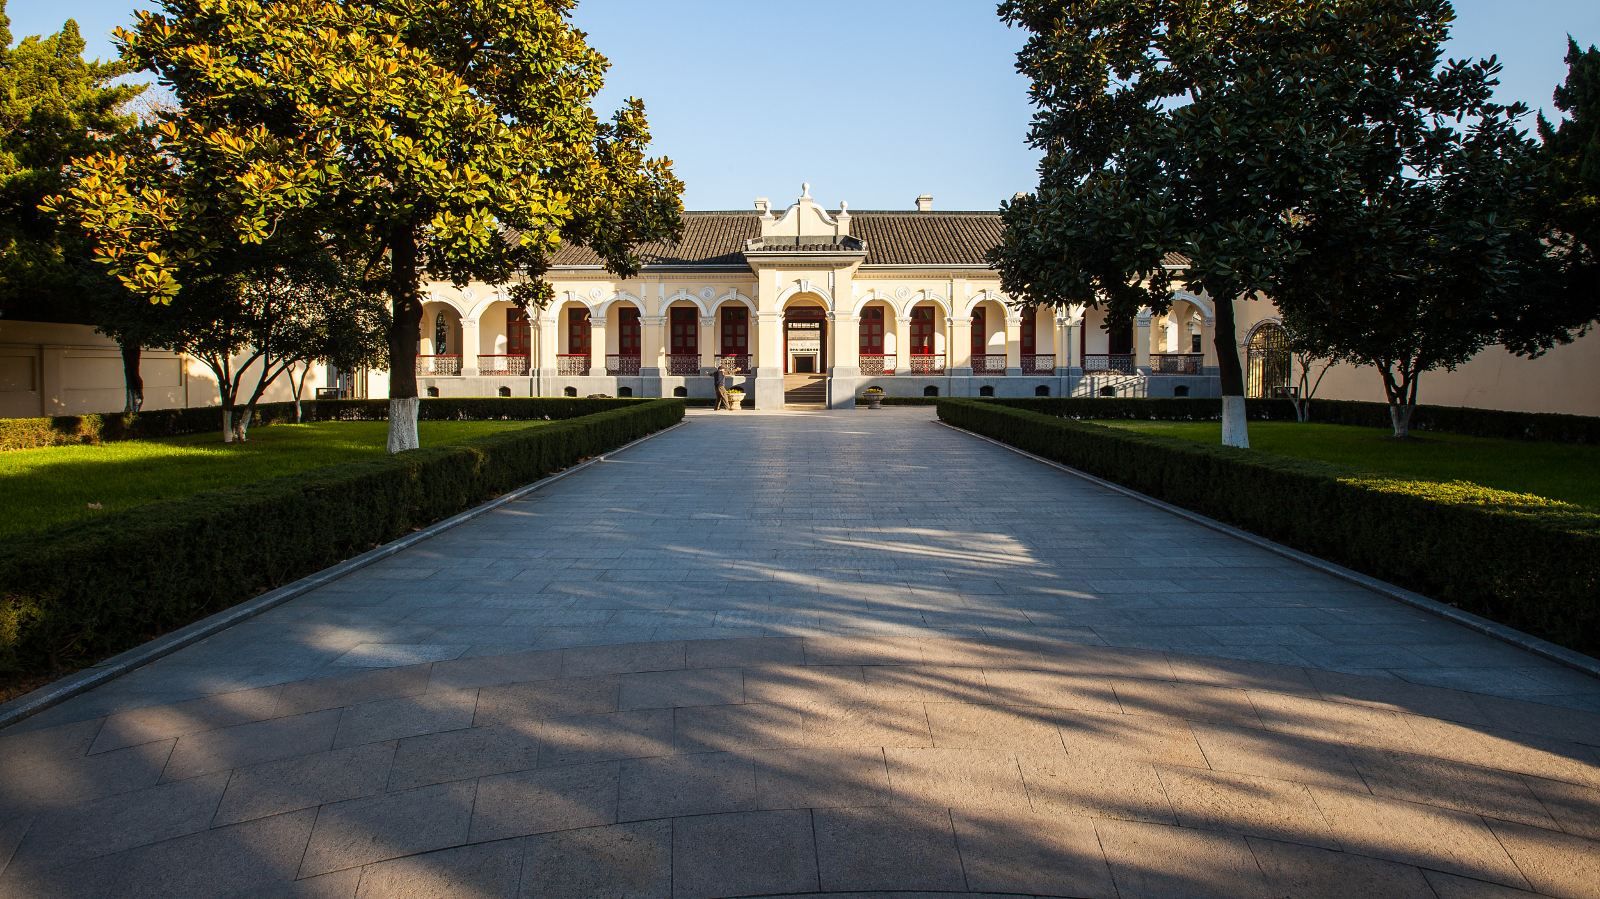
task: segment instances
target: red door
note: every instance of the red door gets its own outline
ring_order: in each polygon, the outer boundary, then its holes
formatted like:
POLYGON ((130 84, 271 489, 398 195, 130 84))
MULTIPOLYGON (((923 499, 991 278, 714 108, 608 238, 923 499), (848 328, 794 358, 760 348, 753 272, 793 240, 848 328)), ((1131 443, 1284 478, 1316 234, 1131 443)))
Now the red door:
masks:
POLYGON ((725 356, 736 355, 746 355, 748 351, 748 309, 742 306, 736 307, 730 306, 722 310, 721 335, 721 354, 725 356))
POLYGON ((507 340, 507 356, 529 356, 531 344, 531 323, 524 309, 513 307, 507 310, 507 324, 506 328, 507 340))
POLYGON ((974 357, 985 355, 987 351, 987 336, 986 309, 978 308, 973 311, 971 327, 971 352, 974 357))
POLYGON ((642 352, 640 314, 637 308, 626 306, 620 309, 618 343, 620 356, 640 356, 642 352))
POLYGON ((864 309, 860 323, 859 352, 864 355, 884 355, 884 346, 885 324, 883 307, 877 306, 864 309))
POLYGON ((568 355, 588 355, 590 351, 590 314, 588 310, 583 308, 570 308, 568 316, 569 333, 568 338, 568 355))
POLYGON ((934 337, 935 329, 933 308, 924 306, 913 310, 910 326, 911 349, 912 355, 934 355, 934 337))
POLYGON ((698 309, 681 307, 670 309, 670 337, 669 352, 674 355, 698 355, 698 309))
POLYGON ((1021 355, 1026 356, 1036 355, 1037 344, 1036 321, 1036 309, 1029 308, 1022 311, 1021 332, 1021 355))

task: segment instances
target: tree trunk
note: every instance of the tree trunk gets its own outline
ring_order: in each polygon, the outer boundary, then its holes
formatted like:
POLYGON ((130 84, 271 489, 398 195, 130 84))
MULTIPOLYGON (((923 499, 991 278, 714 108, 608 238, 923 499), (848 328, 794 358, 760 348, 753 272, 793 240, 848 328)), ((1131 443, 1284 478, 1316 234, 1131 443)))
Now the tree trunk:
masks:
POLYGON ((122 365, 125 384, 125 413, 137 413, 141 411, 143 400, 143 387, 140 363, 142 348, 138 342, 124 342, 120 346, 122 365))
POLYGON ((1394 433, 1394 437, 1403 439, 1409 437, 1409 429, 1412 416, 1415 406, 1410 404, 1390 402, 1389 410, 1394 433))
POLYGON ((252 421, 253 415, 253 403, 245 409, 238 417, 236 425, 236 434, 238 442, 247 442, 248 436, 248 430, 252 421))
POLYGON ((417 429, 418 391, 416 373, 416 354, 422 319, 422 304, 417 292, 417 251, 415 233, 408 225, 392 229, 390 240, 391 270, 388 290, 393 308, 393 315, 388 336, 390 365, 388 450, 391 454, 417 448, 420 444, 417 429))
POLYGON ((1216 320, 1214 343, 1219 368, 1222 399, 1222 445, 1245 449, 1249 447, 1243 376, 1239 358, 1234 315, 1234 298, 1236 291, 1219 292, 1216 302, 1216 320))
POLYGON ((225 405, 222 409, 222 430, 224 443, 233 443, 236 435, 234 428, 233 415, 233 410, 231 406, 225 405))
POLYGON ((1310 402, 1309 398, 1301 397, 1297 397, 1294 401, 1294 405, 1297 423, 1305 423, 1309 421, 1309 410, 1310 402))
MULTIPOLYGON (((297 382, 295 376, 295 367, 292 363, 287 369, 287 373, 292 389, 292 399, 295 424, 303 423, 301 400, 305 378, 304 374, 297 382)), ((309 373, 309 362, 303 371, 309 373)))

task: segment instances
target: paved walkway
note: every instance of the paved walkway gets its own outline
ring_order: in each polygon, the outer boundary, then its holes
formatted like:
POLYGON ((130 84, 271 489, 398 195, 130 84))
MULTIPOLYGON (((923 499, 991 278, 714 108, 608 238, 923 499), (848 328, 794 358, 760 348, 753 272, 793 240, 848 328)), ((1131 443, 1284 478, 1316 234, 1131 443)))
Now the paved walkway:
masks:
POLYGON ((905 891, 1073 896, 1600 896, 1600 682, 932 423, 924 409, 818 414, 693 416, 686 426, 0 733, 0 896, 705 896, 905 891))

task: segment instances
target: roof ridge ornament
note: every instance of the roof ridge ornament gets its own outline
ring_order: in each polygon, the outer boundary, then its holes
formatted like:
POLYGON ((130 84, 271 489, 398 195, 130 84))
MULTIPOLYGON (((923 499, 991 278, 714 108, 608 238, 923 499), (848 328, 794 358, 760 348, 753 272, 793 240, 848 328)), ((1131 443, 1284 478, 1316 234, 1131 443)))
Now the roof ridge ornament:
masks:
POLYGON ((802 182, 802 193, 800 199, 811 199, 810 188, 809 182, 802 182))

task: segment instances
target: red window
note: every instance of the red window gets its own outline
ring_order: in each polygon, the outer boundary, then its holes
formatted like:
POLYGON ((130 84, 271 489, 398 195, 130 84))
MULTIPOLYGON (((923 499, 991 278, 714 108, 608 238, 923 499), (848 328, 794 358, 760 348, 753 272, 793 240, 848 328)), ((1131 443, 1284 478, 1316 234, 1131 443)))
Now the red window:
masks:
POLYGON ((1036 355, 1037 342, 1036 323, 1036 309, 1028 308, 1022 311, 1021 330, 1021 354, 1025 356, 1036 355))
POLYGON ((973 311, 971 327, 971 353, 975 356, 987 354, 987 333, 986 312, 985 308, 978 308, 973 311))
POLYGON ((673 355, 693 355, 698 353, 698 310, 694 308, 679 308, 670 309, 670 336, 669 353, 673 355))
POLYGON ((885 327, 883 306, 865 308, 860 321, 859 353, 869 355, 884 355, 884 343, 885 327))
POLYGON ((583 308, 570 308, 568 314, 568 355, 586 355, 590 353, 590 314, 588 310, 583 308))
POLYGON ((506 354, 514 356, 525 356, 529 354, 531 342, 531 323, 524 309, 513 307, 507 310, 507 323, 506 327, 507 341, 506 354))
POLYGON ((1133 327, 1131 320, 1114 323, 1107 322, 1105 328, 1108 333, 1108 353, 1115 355, 1130 355, 1134 353, 1133 344, 1134 344, 1133 327))
POLYGON ((913 355, 931 355, 935 352, 934 347, 934 308, 924 306, 913 310, 910 325, 910 333, 911 351, 913 355))
POLYGON ((748 353, 748 308, 730 306, 722 310, 721 335, 721 355, 743 355, 748 353))
POLYGON ((623 356, 641 356, 641 335, 640 312, 636 307, 627 306, 620 309, 618 340, 619 354, 623 356))

